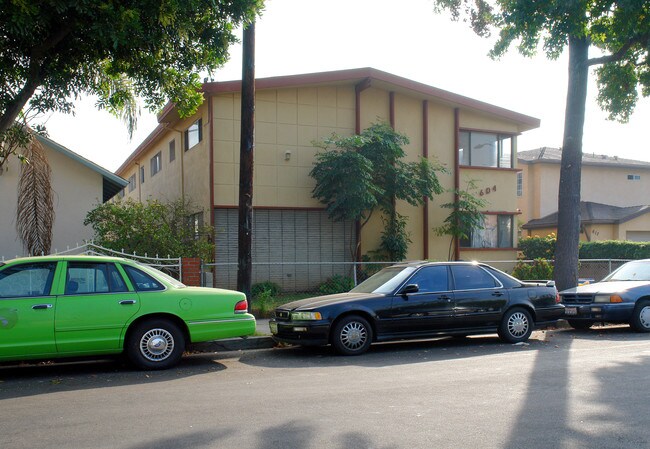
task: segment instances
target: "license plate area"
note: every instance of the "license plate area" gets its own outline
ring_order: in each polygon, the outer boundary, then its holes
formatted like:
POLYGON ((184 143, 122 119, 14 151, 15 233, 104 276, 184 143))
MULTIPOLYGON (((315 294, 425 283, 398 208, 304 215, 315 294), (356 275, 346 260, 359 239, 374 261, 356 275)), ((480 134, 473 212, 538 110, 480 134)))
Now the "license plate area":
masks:
POLYGON ((576 316, 577 314, 577 308, 575 307, 566 307, 565 310, 565 315, 570 316, 576 316))
POLYGON ((276 322, 269 322, 270 330, 272 334, 277 334, 278 332, 278 326, 276 322))

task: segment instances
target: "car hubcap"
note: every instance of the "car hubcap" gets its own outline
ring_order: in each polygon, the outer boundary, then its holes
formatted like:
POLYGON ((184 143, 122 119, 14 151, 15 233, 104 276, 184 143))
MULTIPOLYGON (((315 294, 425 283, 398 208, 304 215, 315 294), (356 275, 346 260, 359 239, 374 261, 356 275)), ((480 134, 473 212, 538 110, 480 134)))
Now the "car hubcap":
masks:
POLYGON ((358 322, 350 322, 344 326, 341 332, 341 341, 343 345, 347 348, 352 350, 357 349, 363 346, 367 339, 367 332, 365 326, 358 322))
POLYGON ((647 329, 650 329, 650 306, 644 306, 640 312, 639 316, 639 320, 642 326, 647 329))
POLYGON ((509 317, 508 324, 508 330, 511 335, 515 337, 520 337, 526 334, 528 330, 528 320, 525 314, 521 312, 516 312, 509 317))
POLYGON ((160 361, 166 359, 172 352, 174 348, 174 340, 172 335, 166 329, 153 329, 144 334, 140 342, 140 349, 142 354, 147 360, 154 361, 160 361))

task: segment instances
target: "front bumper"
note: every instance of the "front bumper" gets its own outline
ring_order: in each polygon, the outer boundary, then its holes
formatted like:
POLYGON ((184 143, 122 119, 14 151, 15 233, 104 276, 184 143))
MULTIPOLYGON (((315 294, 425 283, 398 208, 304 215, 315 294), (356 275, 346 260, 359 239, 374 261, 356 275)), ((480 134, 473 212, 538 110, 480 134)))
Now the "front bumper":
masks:
POLYGON ((329 344, 329 337, 330 323, 324 320, 316 321, 279 321, 276 319, 270 319, 269 324, 273 339, 280 342, 308 346, 319 346, 329 344))
POLYGON ((567 320, 603 322, 621 322, 625 323, 630 321, 635 304, 633 303, 621 303, 617 304, 605 303, 576 304, 564 303, 565 307, 565 313, 563 318, 567 320))

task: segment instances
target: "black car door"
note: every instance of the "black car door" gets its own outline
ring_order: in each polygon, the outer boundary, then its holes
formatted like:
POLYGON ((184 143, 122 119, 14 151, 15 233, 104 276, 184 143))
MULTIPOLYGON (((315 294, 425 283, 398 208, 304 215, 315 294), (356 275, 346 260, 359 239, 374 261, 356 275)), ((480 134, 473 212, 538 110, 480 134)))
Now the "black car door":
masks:
POLYGON ((399 293, 393 298, 391 314, 391 324, 392 332, 398 334, 420 333, 448 327, 453 320, 454 306, 454 296, 449 287, 449 273, 446 265, 422 266, 404 285, 417 285, 417 291, 404 294, 399 293))
POLYGON ((455 309, 454 314, 457 327, 474 327, 490 325, 498 323, 501 313, 509 300, 508 291, 497 280, 484 269, 478 265, 454 265, 450 267, 454 284, 455 309))

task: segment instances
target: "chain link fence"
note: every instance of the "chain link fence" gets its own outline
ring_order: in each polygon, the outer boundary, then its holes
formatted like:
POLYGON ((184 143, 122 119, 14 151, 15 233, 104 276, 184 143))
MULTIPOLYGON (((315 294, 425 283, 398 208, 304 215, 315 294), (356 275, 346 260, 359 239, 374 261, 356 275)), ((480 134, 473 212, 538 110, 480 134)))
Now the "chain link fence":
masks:
MULTIPOLYGON (((304 297, 348 291, 356 285, 383 268, 398 262, 253 262, 253 295, 268 291, 274 296, 283 295, 304 297)), ((237 271, 237 264, 233 263, 202 264, 202 286, 236 289, 237 271)), ((579 277, 582 282, 597 282, 629 260, 607 259, 579 260, 579 277)), ((508 260, 504 261, 481 261, 511 275, 518 265, 532 265, 540 262, 532 260, 508 260)), ((521 279, 525 280, 547 280, 545 279, 521 279)), ((552 266, 554 262, 549 259, 548 263, 552 266)))

